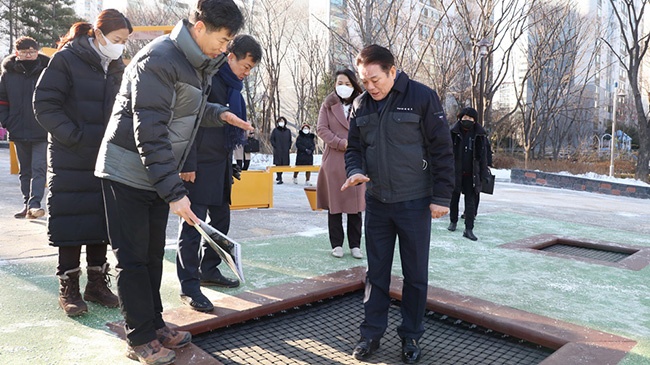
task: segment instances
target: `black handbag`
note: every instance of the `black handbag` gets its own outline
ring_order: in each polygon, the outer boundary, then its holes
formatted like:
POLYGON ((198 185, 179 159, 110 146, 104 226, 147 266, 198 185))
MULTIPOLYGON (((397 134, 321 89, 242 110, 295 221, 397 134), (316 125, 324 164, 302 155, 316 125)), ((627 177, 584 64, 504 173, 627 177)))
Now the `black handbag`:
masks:
POLYGON ((488 171, 488 175, 482 179, 481 192, 484 193, 492 195, 494 191, 495 177, 490 171, 488 171))
POLYGON ((253 137, 248 137, 247 142, 244 146, 244 152, 249 153, 255 153, 260 151, 260 145, 259 140, 253 137))

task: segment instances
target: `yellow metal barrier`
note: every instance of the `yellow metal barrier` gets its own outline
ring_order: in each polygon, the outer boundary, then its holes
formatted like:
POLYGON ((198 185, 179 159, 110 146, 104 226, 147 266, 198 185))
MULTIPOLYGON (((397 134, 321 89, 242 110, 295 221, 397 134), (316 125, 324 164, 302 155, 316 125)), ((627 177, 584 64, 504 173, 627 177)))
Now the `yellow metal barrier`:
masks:
POLYGON ((261 171, 249 170, 241 172, 241 180, 235 179, 232 187, 231 202, 231 209, 264 208, 270 208, 273 204, 273 187, 271 173, 267 171, 261 171))
POLYGON ((19 166, 17 157, 16 150, 14 143, 10 141, 9 145, 10 153, 10 173, 13 174, 18 174, 19 172, 19 166))
MULTIPOLYGON (((257 170, 249 170, 241 172, 241 180, 235 179, 232 189, 231 200, 231 209, 264 208, 273 208, 273 196, 274 174, 277 172, 319 172, 320 166, 307 165, 309 166, 272 166, 263 171, 257 170)), ((315 188, 312 188, 313 192, 313 198, 309 198, 312 191, 305 190, 313 210, 315 210, 315 188), (312 203, 311 199, 314 199, 312 203)))

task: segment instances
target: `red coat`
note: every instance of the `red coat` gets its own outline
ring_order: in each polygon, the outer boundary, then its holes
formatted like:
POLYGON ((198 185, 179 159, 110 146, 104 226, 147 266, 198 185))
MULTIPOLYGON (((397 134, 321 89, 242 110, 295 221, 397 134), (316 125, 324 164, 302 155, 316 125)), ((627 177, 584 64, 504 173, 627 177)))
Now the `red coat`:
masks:
POLYGON ((348 136, 349 122, 345 115, 342 105, 338 96, 333 91, 325 100, 320 108, 317 130, 318 135, 326 144, 318 177, 317 186, 317 208, 328 209, 330 214, 337 214, 342 213, 355 214, 365 210, 365 183, 341 192, 340 189, 347 177, 345 167, 344 154, 348 136))

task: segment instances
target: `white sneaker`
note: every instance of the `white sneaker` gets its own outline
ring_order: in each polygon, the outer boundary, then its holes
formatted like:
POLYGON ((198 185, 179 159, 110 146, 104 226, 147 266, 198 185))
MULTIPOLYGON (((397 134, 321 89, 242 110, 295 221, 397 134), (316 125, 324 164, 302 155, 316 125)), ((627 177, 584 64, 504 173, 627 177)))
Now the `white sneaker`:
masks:
POLYGON ((306 181, 305 184, 305 186, 312 186, 312 183, 308 181, 306 181))
POLYGON ((293 178, 293 182, 294 184, 298 184, 298 179, 297 178, 293 178))
POLYGON ((342 258, 343 256, 343 251, 342 247, 336 247, 332 250, 331 255, 337 258, 342 258))
POLYGON ((351 254, 354 258, 358 259, 362 259, 363 257, 363 256, 360 249, 355 247, 351 249, 351 254))

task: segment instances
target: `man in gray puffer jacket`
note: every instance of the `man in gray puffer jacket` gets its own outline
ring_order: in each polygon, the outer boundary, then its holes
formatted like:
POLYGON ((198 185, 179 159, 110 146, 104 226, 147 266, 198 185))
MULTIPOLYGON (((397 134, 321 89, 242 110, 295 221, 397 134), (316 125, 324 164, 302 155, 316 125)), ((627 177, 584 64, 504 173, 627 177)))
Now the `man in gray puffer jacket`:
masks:
POLYGON ((189 19, 179 22, 170 34, 154 40, 135 55, 126 70, 99 153, 95 173, 102 181, 110 241, 118 261, 117 285, 128 344, 127 355, 144 363, 166 364, 173 362, 175 355, 171 349, 187 345, 191 339, 189 332, 176 331, 167 327, 162 318, 162 304, 160 294, 166 227, 169 210, 180 216, 191 225, 198 221, 191 209, 187 193, 179 174, 199 126, 220 126, 225 122, 247 130, 253 130, 251 126, 220 105, 207 102, 212 76, 225 61, 226 44, 243 25, 243 15, 232 0, 199 0, 189 19))

